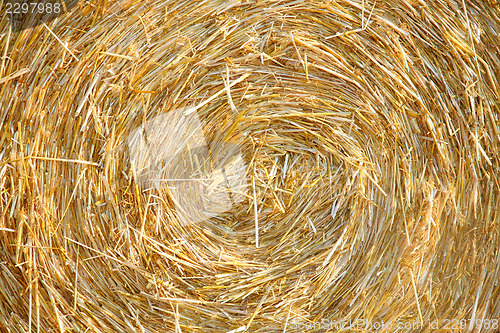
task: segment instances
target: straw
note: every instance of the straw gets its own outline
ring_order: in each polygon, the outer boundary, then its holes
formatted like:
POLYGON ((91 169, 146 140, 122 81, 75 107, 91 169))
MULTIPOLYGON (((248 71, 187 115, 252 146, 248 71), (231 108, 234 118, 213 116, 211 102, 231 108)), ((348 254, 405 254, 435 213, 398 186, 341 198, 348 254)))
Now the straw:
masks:
POLYGON ((402 0, 277 1, 82 1, 54 20, 16 32, 5 14, 0 23, 0 331, 5 332, 404 332, 445 331, 446 320, 462 323, 460 331, 496 332, 495 322, 500 316, 500 214, 500 102, 500 11, 494 1, 402 0), (341 326, 363 320, 364 327, 341 326))

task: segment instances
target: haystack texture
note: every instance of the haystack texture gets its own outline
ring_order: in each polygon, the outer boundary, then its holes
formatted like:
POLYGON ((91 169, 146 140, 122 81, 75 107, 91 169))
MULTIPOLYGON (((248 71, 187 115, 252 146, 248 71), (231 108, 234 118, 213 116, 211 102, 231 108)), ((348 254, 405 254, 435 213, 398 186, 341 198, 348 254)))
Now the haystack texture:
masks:
MULTIPOLYGON (((432 332, 454 328, 455 332, 498 332, 500 323, 500 165, 500 4, 496 1, 466 0, 208 1, 82 1, 57 19, 25 29, 15 29, 3 13, 0 25, 0 332, 432 332), (160 144, 179 153, 180 160, 193 167, 186 177, 195 178, 196 166, 209 162, 210 142, 238 146, 242 186, 236 190, 227 187, 230 196, 244 196, 211 213, 199 208, 201 218, 186 223, 195 212, 183 212, 181 203, 199 200, 199 192, 218 188, 212 181, 193 191, 159 179, 144 182, 136 166, 162 162, 151 153, 161 154, 160 144), (147 134, 148 124, 177 109, 198 118, 206 145, 199 151, 180 145, 181 139, 130 148, 132 135, 147 134), (133 162, 134 155, 147 159, 133 162)), ((159 177, 171 167, 150 165, 159 177)))

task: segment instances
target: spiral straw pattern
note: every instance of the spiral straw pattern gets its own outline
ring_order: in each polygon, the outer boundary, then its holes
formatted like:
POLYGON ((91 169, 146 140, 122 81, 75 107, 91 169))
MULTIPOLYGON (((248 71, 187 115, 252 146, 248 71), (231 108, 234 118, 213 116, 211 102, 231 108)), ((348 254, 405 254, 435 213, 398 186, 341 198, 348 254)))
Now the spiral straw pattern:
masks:
POLYGON ((7 332, 39 331, 136 332, 333 332, 357 322, 362 328, 390 332, 428 332, 456 321, 462 331, 496 332, 500 315, 499 155, 500 93, 500 7, 496 1, 407 0, 269 1, 100 1, 81 2, 54 21, 15 32, 6 17, 0 21, 0 104, 0 212, 0 328, 7 332), (172 115, 183 109, 196 120, 197 148, 181 137, 188 132, 172 115), (183 177, 207 178, 202 188, 183 183, 183 177), (172 177, 178 180, 159 184, 157 177, 172 177), (145 144, 154 126, 153 142, 145 144))

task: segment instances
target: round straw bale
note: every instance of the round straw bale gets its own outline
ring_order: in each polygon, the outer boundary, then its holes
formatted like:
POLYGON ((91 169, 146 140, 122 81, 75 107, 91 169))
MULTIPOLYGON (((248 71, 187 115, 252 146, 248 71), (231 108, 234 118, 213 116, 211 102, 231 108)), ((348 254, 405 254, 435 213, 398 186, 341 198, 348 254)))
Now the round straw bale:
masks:
POLYGON ((499 183, 500 113, 500 8, 497 1, 408 0, 268 1, 94 1, 68 5, 62 14, 47 18, 31 16, 27 24, 3 14, 0 23, 0 332, 305 332, 347 331, 426 332, 457 328, 461 331, 499 332, 500 310, 500 187, 499 183))

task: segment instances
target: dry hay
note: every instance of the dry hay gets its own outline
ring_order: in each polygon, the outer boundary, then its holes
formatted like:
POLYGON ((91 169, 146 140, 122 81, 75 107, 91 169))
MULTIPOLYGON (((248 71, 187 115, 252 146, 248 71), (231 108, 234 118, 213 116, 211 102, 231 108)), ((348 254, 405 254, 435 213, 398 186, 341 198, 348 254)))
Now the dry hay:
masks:
MULTIPOLYGON (((276 332, 327 331, 325 324, 349 320, 391 324, 422 322, 425 328, 399 329, 408 332, 434 331, 427 326, 436 319, 443 320, 498 319, 500 315, 499 163, 500 65, 500 8, 496 1, 336 1, 103 1, 81 2, 56 20, 15 33, 5 15, 1 18, 0 53, 1 124, 0 141, 0 326, 2 332, 225 332, 229 331, 276 332), (240 200, 230 202, 230 207, 187 224, 169 187, 141 181, 137 165, 146 164, 139 146, 129 146, 131 135, 168 113, 187 109, 199 119, 205 141, 236 145, 245 166, 240 200)), ((475 331, 496 331, 484 321, 483 326, 468 327, 475 331)), ((197 193, 180 189, 189 199, 197 193)), ((165 169, 151 166, 160 177, 165 169)), ((160 138, 155 144, 170 149, 160 138)))

